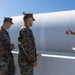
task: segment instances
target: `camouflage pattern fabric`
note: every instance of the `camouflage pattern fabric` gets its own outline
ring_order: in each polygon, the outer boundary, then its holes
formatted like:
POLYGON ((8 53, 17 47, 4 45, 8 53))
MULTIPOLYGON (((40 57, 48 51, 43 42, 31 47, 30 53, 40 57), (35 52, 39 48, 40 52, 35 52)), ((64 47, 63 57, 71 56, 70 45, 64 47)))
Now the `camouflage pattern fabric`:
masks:
POLYGON ((33 62, 37 61, 36 52, 35 40, 32 32, 30 28, 26 26, 23 26, 20 31, 19 34, 18 40, 19 52, 18 59, 19 65, 21 72, 22 75, 33 75, 33 62))
POLYGON ((10 45, 10 37, 8 31, 7 33, 7 29, 6 31, 5 29, 1 27, 0 30, 0 75, 14 75, 15 73, 15 68, 13 54, 12 56, 10 45))
POLYGON ((31 66, 27 63, 21 63, 19 64, 21 75, 33 75, 33 67, 31 66))

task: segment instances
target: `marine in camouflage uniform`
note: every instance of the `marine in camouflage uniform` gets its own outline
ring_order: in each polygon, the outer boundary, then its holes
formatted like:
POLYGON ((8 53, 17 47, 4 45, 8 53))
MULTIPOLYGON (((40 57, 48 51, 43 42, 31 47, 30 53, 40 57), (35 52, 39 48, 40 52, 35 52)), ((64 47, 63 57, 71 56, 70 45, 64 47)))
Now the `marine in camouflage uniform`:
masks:
MULTIPOLYGON (((33 75, 33 63, 37 61, 36 53, 36 49, 34 37, 31 29, 26 25, 24 26, 23 26, 19 32, 18 43, 19 49, 19 53, 18 60, 21 73, 21 75, 33 75)), ((25 17, 28 17, 26 14, 25 17)))
MULTIPOLYGON (((15 73, 15 68, 13 56, 11 52, 11 46, 9 32, 8 34, 7 30, 2 27, 0 29, 0 75, 14 75, 15 73)), ((5 17, 4 22, 6 21, 10 21, 10 18, 6 18, 5 17)))

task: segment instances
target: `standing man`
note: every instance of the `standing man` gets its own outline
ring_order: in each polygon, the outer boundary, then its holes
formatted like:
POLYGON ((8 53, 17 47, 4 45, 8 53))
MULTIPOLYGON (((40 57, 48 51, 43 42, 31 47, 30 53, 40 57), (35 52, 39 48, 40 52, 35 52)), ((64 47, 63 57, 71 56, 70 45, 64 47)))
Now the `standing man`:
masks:
POLYGON ((36 50, 35 41, 32 30, 30 28, 32 25, 34 20, 35 21, 34 17, 33 19, 33 14, 27 14, 23 13, 24 15, 23 19, 24 23, 24 25, 21 29, 19 33, 18 41, 19 51, 19 58, 18 56, 19 65, 21 73, 21 75, 33 75, 33 67, 37 67, 37 61, 36 50))
POLYGON ((11 52, 11 50, 15 48, 14 43, 13 45, 10 41, 10 37, 9 34, 6 29, 8 29, 12 26, 10 25, 14 23, 12 23, 12 18, 5 17, 3 23, 3 24, 0 29, 0 75, 14 75, 15 73, 15 69, 13 56, 11 52))

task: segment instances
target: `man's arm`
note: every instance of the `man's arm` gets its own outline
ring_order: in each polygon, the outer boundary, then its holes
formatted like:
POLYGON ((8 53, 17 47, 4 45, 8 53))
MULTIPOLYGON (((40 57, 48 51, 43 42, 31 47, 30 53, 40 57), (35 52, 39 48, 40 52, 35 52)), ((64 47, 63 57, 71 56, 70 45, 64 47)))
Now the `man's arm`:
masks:
POLYGON ((33 35, 30 31, 29 29, 25 29, 23 32, 22 30, 20 34, 23 36, 22 41, 22 46, 24 53, 26 57, 30 63, 33 63, 37 61, 36 52, 35 42, 34 39, 33 35))
POLYGON ((68 30, 65 31, 65 34, 70 34, 75 35, 75 32, 72 31, 68 29, 68 30))

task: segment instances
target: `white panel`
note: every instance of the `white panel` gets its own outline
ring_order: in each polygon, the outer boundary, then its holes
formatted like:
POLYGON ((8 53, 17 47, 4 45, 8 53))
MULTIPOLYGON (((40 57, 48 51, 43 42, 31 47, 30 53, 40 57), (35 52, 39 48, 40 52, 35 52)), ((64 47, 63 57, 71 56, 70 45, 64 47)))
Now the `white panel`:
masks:
MULTIPOLYGON (((38 67, 36 68, 34 68, 34 75, 75 75, 75 58, 73 53, 61 53, 61 51, 59 55, 59 52, 48 52, 50 53, 46 52, 42 51, 44 52, 39 52, 42 53, 42 56, 39 56, 38 59, 38 67), (44 54, 46 55, 50 55, 48 56, 44 56, 44 54), (55 56, 56 55, 58 56, 55 56)), ((18 65, 18 60, 17 62, 18 58, 17 60, 18 57, 16 53, 12 54, 14 55, 16 70, 16 74, 14 75, 20 75, 20 71, 18 65)))
MULTIPOLYGON (((75 41, 75 36, 69 35, 67 35, 64 33, 66 29, 70 29, 74 31, 75 29, 75 10, 71 10, 73 11, 64 11, 60 12, 48 13, 38 14, 34 14, 34 18, 37 20, 33 23, 33 27, 31 27, 32 30, 34 34, 36 43, 37 50, 51 51, 66 52, 74 52, 72 48, 73 47, 75 47, 75 43, 74 39, 75 41)), ((23 24, 23 19, 22 21, 23 16, 17 16, 13 17, 13 19, 14 24, 9 30, 9 32, 11 36, 11 40, 14 44, 15 43, 17 51, 18 49, 17 41, 18 35, 18 33, 20 29, 23 24)))

